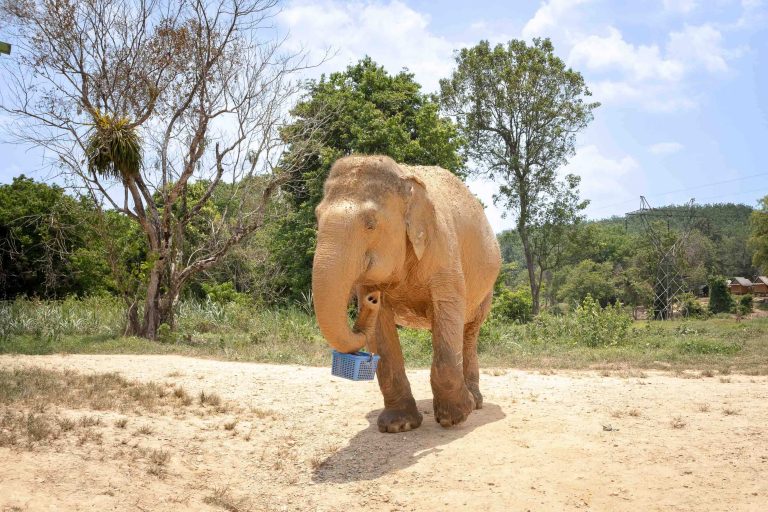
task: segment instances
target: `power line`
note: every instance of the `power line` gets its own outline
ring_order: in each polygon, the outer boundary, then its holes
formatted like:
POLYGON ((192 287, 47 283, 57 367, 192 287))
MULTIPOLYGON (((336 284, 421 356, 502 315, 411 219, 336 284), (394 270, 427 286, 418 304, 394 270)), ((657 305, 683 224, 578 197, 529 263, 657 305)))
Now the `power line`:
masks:
MULTIPOLYGON (((745 180, 764 176, 768 176, 768 172, 762 173, 743 177, 700 185, 666 192, 660 192, 644 196, 647 197, 657 197, 670 194, 684 192, 701 189, 724 184, 733 183, 745 180)), ((593 209, 593 211, 598 211, 617 206, 621 206, 636 201, 636 199, 630 199, 622 202, 601 206, 598 208, 593 209)))

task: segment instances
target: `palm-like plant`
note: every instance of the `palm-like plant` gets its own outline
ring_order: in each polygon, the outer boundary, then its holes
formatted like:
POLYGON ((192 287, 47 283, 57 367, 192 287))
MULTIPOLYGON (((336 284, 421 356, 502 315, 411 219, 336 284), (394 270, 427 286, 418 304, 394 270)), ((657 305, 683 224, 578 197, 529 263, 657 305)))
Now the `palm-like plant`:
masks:
POLYGON ((97 111, 94 116, 94 126, 87 142, 86 153, 90 171, 108 177, 125 180, 138 175, 142 162, 141 139, 127 117, 120 118, 106 114, 102 114, 97 111))

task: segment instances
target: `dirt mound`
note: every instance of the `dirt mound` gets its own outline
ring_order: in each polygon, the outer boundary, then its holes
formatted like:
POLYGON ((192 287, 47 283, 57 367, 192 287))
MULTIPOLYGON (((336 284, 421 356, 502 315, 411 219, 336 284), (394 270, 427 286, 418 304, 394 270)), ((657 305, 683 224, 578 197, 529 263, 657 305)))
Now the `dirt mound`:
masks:
POLYGON ((140 392, 105 392, 112 399, 82 400, 84 410, 75 409, 71 398, 60 402, 46 394, 47 405, 30 397, 31 391, 10 396, 7 388, 0 393, 0 416, 8 419, 0 431, 6 443, 0 449, 0 510, 354 510, 444 510, 448 507, 477 510, 765 510, 768 494, 768 378, 730 375, 710 378, 681 378, 655 373, 627 373, 605 376, 590 372, 538 373, 498 370, 484 372, 481 383, 486 405, 459 428, 443 429, 433 422, 427 369, 408 372, 415 395, 426 419, 420 429, 403 434, 380 434, 375 426, 381 398, 375 383, 354 383, 331 377, 329 369, 212 361, 170 356, 2 356, 0 370, 30 367, 89 375, 118 371, 120 377, 105 381, 152 384, 152 407, 148 407, 140 392), (49 415, 49 437, 29 437, 29 416, 49 415))

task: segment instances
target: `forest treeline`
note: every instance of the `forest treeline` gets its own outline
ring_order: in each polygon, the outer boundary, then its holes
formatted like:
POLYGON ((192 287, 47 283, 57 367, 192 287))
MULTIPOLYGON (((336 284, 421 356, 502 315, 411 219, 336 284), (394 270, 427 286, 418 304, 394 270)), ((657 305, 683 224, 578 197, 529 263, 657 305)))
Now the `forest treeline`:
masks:
MULTIPOLYGON (((141 231, 117 212, 108 211, 103 216, 88 201, 75 199, 62 188, 19 175, 11 184, 0 185, 0 287, 3 300, 19 297, 56 298, 120 293, 125 284, 117 284, 116 277, 141 285, 147 252, 141 231)), ((220 301, 244 301, 281 306, 305 303, 309 297, 314 238, 313 208, 320 196, 319 190, 306 194, 304 202, 299 200, 296 186, 276 197, 267 229, 242 243, 215 267, 197 276, 185 290, 185 298, 220 301)), ((647 306, 651 298, 655 267, 655 248, 643 224, 637 219, 615 218, 580 222, 571 226, 563 242, 558 264, 545 275, 543 293, 545 308, 569 308, 590 295, 604 306, 617 301, 629 305, 647 306)), ((713 276, 755 276, 761 271, 753 265, 750 247, 750 220, 755 210, 746 205, 713 204, 697 206, 689 226, 660 224, 657 228, 668 235, 670 244, 678 239, 684 227, 690 231, 685 241, 680 266, 690 292, 695 293, 713 276)), ((497 305, 507 317, 524 321, 530 318, 530 294, 521 242, 514 230, 498 234, 504 264, 497 288, 497 305)), ((216 195, 209 200, 207 215, 214 216, 228 205, 216 195)), ((186 237, 194 248, 197 237, 207 235, 191 226, 186 237)), ((221 188, 221 197, 228 197, 226 186, 221 188)), ((206 183, 197 183, 194 189, 203 190, 206 183)))
POLYGON ((575 152, 577 134, 588 126, 598 108, 582 75, 559 58, 550 39, 513 40, 493 45, 484 40, 455 52, 454 70, 439 82, 439 91, 428 95, 407 69, 392 74, 368 57, 316 80, 304 80, 304 71, 317 65, 306 53, 288 51, 269 25, 281 2, 273 0, 160 0, 148 4, 105 0, 99 3, 5 2, 0 9, 15 55, 3 61, 4 73, 14 85, 0 103, 4 130, 20 145, 40 151, 67 190, 20 176, 0 188, 0 299, 23 297, 56 298, 113 294, 126 306, 126 333, 156 339, 161 326, 171 330, 183 298, 276 306, 311 305, 311 270, 316 237, 314 212, 333 161, 350 154, 385 154, 404 164, 442 166, 459 176, 492 179, 496 188, 495 201, 515 222, 514 231, 499 234, 505 264, 497 285, 494 314, 508 320, 526 321, 546 308, 556 312, 591 296, 590 304, 649 305, 659 251, 676 245, 675 262, 690 292, 715 275, 752 275, 768 266, 768 197, 754 213, 745 205, 717 205, 699 209, 692 231, 671 223, 653 224, 653 244, 646 231, 617 219, 587 223, 583 214, 590 201, 579 194, 580 176, 559 173, 575 152))

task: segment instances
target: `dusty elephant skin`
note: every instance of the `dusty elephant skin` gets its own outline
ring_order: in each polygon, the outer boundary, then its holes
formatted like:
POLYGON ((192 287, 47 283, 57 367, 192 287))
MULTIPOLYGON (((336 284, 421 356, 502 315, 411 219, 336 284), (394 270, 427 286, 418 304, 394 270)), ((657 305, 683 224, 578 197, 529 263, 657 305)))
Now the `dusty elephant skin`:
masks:
POLYGON ((463 422, 474 409, 482 407, 477 356, 477 336, 490 308, 493 285, 500 269, 499 247, 480 203, 457 177, 442 168, 399 165, 386 156, 352 156, 337 160, 325 184, 323 200, 317 208, 318 240, 313 267, 313 292, 319 327, 331 346, 342 352, 353 352, 365 346, 381 356, 377 374, 385 406, 377 421, 380 432, 401 432, 416 428, 423 422, 406 377, 396 325, 431 329, 434 354, 431 375, 435 420, 445 428, 463 422), (359 307, 358 321, 351 330, 345 318, 351 293, 356 293, 359 307))

